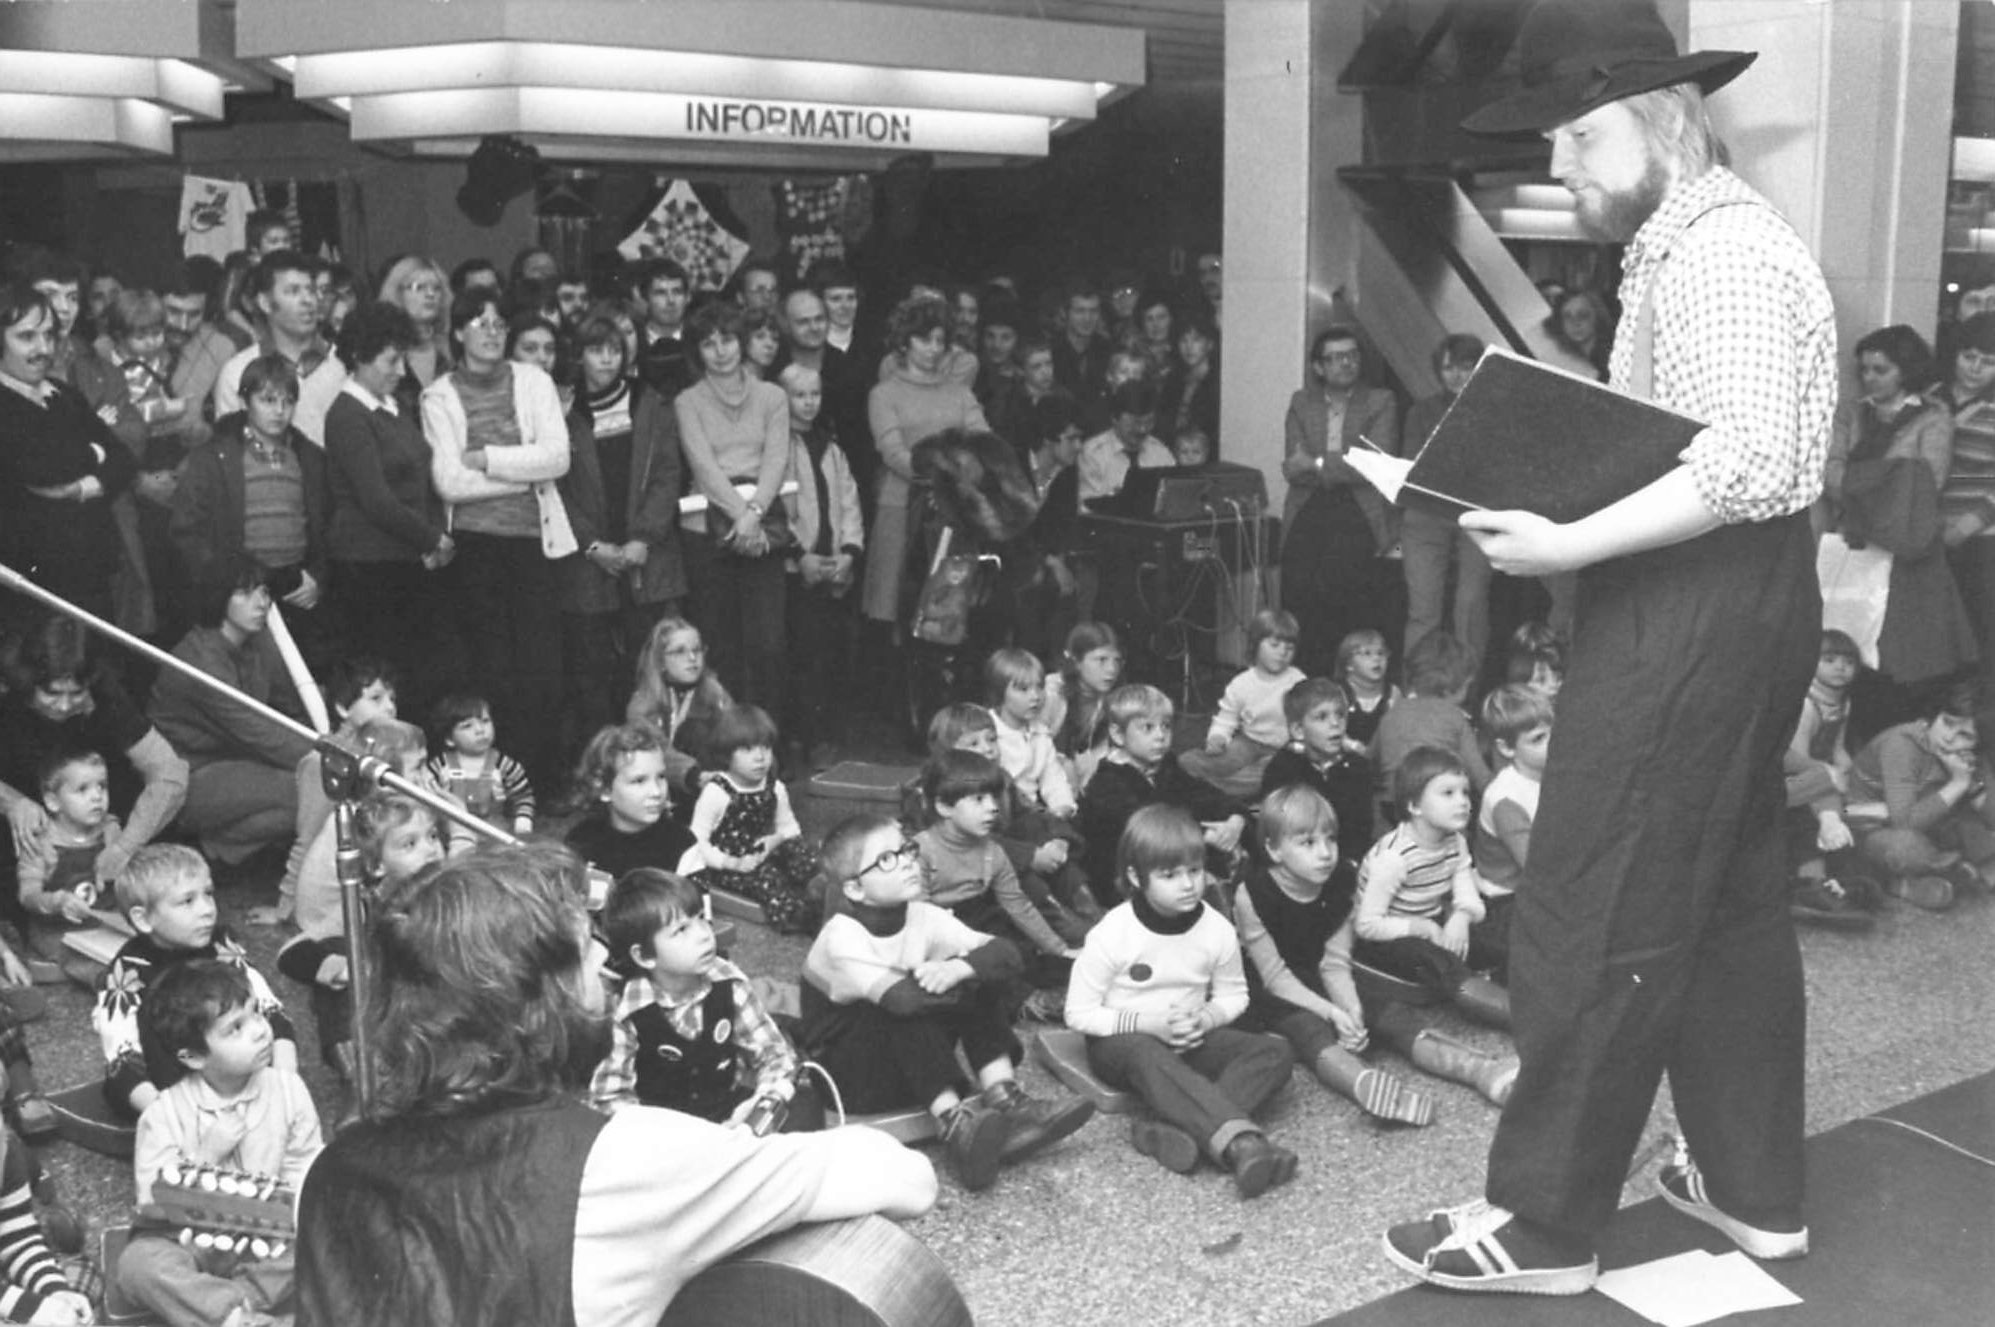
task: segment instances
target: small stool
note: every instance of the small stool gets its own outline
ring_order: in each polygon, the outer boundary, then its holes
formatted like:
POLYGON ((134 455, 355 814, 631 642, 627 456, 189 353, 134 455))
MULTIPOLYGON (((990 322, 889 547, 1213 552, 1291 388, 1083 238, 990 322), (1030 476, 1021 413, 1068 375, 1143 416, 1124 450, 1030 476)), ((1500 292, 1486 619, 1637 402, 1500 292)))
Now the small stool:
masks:
POLYGON ((1444 1002, 1443 994, 1418 983, 1412 982, 1353 959, 1351 965, 1354 981, 1364 1003, 1391 1002, 1420 1006, 1427 1006, 1444 1002))
POLYGON ((939 1137, 939 1127, 934 1116, 923 1107, 909 1107, 901 1110, 862 1115, 847 1115, 844 1127, 864 1127, 876 1129, 889 1135, 905 1145, 912 1146, 939 1137))
POLYGON ((1134 1094, 1111 1087, 1096 1076, 1089 1063, 1085 1035, 1067 1028, 1048 1028, 1035 1033, 1028 1052, 1035 1061, 1068 1088, 1095 1105, 1100 1112, 1107 1114, 1127 1114, 1138 1109, 1140 1102, 1134 1094))
POLYGON ((901 816, 903 787, 919 775, 919 765, 890 765, 859 761, 844 761, 814 775, 804 783, 797 810, 800 820, 808 812, 813 822, 806 825, 808 832, 820 838, 849 816, 872 812, 897 820, 901 816))
POLYGON ((103 1078, 96 1078, 58 1092, 49 1093, 47 1098, 57 1117, 59 1137, 100 1154, 129 1161, 134 1155, 136 1124, 115 1116, 105 1095, 103 1078))

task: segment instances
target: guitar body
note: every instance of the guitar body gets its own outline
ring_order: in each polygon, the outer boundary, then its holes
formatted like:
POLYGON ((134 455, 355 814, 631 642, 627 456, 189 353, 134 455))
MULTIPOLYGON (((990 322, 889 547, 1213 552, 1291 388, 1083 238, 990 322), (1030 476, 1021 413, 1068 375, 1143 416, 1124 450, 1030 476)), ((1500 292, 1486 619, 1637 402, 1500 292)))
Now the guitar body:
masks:
POLYGON ((970 1312, 942 1263, 927 1247, 892 1222, 876 1215, 861 1218, 800 1226, 755 1244, 693 1278, 676 1296, 658 1327, 974 1327, 970 1312))

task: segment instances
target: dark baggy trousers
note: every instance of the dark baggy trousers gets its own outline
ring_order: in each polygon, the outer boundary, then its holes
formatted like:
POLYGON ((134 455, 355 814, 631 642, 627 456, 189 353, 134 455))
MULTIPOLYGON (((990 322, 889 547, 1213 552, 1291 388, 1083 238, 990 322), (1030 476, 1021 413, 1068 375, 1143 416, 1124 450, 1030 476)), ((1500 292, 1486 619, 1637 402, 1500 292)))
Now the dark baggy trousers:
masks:
POLYGON ((1684 544, 1601 564, 1582 573, 1575 639, 1533 833, 1530 887, 1519 894, 1511 937, 1510 988, 1521 1071, 1491 1147, 1486 1195, 1493 1204, 1590 1242, 1613 1213, 1663 1072, 1669 1074, 1679 1122, 1719 1207, 1748 1222, 1795 1219, 1801 1214, 1805 1003, 1800 957, 1787 907, 1781 761, 1815 664, 1822 616, 1806 515, 1722 528, 1684 544))

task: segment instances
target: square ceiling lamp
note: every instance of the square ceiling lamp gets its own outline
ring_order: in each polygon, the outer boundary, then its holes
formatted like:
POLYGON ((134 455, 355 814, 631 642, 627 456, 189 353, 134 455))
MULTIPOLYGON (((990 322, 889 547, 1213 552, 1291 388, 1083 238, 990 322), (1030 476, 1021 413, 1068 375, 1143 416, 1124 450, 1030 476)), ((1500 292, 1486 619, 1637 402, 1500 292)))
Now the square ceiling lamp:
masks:
POLYGON ((832 0, 460 0, 445 4, 388 0, 237 0, 238 54, 290 78, 296 97, 348 117, 353 139, 431 154, 466 156, 487 135, 514 135, 553 158, 745 165, 795 169, 868 169, 912 153, 931 153, 939 164, 991 164, 1045 156, 1054 131, 1091 120, 1100 106, 1144 82, 1145 34, 1139 30, 832 0))
POLYGON ((220 0, 13 0, 0 4, 0 161, 50 161, 173 155, 175 123, 222 119, 225 92, 248 86, 268 87, 267 78, 235 62, 232 11, 220 0))

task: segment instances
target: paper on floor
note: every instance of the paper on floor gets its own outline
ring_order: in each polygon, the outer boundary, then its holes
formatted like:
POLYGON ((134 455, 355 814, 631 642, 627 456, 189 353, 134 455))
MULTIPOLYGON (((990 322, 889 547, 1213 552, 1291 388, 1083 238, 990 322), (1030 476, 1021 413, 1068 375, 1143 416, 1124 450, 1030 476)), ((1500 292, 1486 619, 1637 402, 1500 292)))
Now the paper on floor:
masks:
POLYGON ((1732 1314, 1802 1303, 1801 1299, 1739 1251, 1716 1256, 1700 1249, 1601 1274, 1594 1288, 1640 1315, 1665 1327, 1690 1327, 1732 1314))

